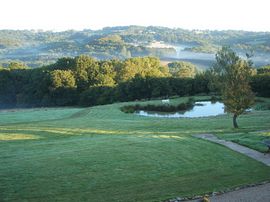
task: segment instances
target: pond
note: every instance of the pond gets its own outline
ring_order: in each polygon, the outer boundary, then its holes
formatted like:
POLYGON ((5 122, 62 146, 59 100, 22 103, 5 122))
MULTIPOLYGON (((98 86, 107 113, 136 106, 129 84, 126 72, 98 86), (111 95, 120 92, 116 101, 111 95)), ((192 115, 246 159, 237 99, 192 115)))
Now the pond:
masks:
POLYGON ((169 118, 193 118, 202 117, 215 116, 225 114, 224 109, 224 104, 220 102, 216 102, 214 103, 210 101, 202 101, 198 102, 195 102, 195 106, 191 110, 180 112, 175 112, 171 113, 165 112, 142 111, 142 110, 135 112, 136 115, 152 117, 169 118))

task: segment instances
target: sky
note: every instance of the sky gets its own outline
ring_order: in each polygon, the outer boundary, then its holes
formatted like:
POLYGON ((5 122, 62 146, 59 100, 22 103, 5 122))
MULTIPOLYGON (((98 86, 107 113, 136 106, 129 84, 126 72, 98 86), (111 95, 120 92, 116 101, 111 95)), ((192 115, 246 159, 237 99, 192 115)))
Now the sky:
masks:
POLYGON ((259 31, 270 31, 270 0, 0 0, 0 29, 36 29, 58 31, 68 30, 72 29, 76 30, 91 29, 95 30, 105 27, 132 25, 152 26, 161 26, 173 28, 196 29, 226 30, 229 29, 236 30, 259 31))

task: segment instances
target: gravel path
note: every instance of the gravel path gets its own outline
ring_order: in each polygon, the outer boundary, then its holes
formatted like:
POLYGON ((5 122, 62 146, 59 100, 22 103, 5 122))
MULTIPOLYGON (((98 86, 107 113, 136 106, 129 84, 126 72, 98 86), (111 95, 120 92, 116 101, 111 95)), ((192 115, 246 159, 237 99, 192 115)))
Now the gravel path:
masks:
MULTIPOLYGON (((262 153, 252 149, 246 147, 229 141, 219 139, 215 136, 212 134, 198 134, 193 136, 199 138, 203 139, 216 143, 223 145, 235 151, 243 154, 263 163, 268 166, 270 166, 270 154, 268 153, 269 154, 262 153)), ((269 200, 270 202, 270 199, 269 200)))
MULTIPOLYGON (((230 192, 223 194, 210 197, 209 198, 211 202, 269 202, 270 200, 270 183, 266 183, 268 184, 259 185, 254 187, 250 187, 242 189, 235 191, 230 192)), ((198 202, 202 200, 200 199, 201 200, 196 200, 186 201, 189 202, 198 202)))

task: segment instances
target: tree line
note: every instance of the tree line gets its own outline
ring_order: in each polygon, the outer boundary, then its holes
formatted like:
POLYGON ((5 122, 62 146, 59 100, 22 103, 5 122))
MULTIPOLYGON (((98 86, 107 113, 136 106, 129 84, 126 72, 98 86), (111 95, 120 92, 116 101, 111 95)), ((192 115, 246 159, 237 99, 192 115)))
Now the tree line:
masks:
MULTIPOLYGON (((209 94, 220 93, 213 80, 211 71, 198 72, 195 66, 189 63, 181 62, 175 62, 165 66, 160 64, 160 60, 154 57, 131 58, 124 60, 119 60, 115 59, 109 60, 99 61, 84 55, 71 58, 60 58, 56 63, 35 69, 31 69, 19 63, 12 63, 6 68, 0 68, 0 108, 15 107, 71 106, 79 105, 82 106, 91 106, 101 104, 106 104, 121 101, 128 101, 163 97, 193 95, 200 94, 209 94)), ((270 96, 270 77, 267 72, 263 71, 253 76, 250 83, 254 92, 261 96, 270 96)))

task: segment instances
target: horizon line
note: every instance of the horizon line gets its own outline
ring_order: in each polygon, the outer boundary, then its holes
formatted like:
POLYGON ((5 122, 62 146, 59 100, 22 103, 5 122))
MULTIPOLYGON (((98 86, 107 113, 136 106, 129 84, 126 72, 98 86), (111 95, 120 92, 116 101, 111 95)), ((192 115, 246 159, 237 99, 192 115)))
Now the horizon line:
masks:
POLYGON ((257 31, 253 30, 235 29, 211 29, 207 28, 205 29, 201 29, 195 28, 191 29, 179 27, 174 27, 158 25, 134 25, 130 24, 132 25, 120 25, 110 26, 106 26, 99 28, 94 28, 86 27, 82 29, 71 28, 65 29, 53 29, 35 28, 0 28, 0 31, 8 30, 17 31, 24 31, 43 32, 52 32, 56 33, 58 32, 77 31, 84 31, 88 30, 93 31, 97 31, 102 30, 106 28, 125 27, 141 27, 145 28, 152 27, 157 27, 170 29, 175 30, 180 29, 188 31, 220 31, 218 32, 227 31, 240 31, 244 32, 265 33, 270 33, 270 31, 261 31, 263 30, 257 31))

